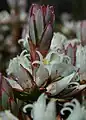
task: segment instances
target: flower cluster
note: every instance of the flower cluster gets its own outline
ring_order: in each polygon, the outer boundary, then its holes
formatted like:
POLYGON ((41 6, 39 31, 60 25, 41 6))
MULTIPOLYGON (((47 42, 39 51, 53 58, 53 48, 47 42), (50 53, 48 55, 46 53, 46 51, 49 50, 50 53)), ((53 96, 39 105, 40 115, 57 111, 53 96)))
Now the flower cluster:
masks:
MULTIPOLYGON (((62 107, 64 102, 69 101, 73 98, 77 98, 78 93, 79 93, 86 88, 86 84, 81 84, 80 75, 80 70, 82 70, 82 66, 80 62, 80 61, 77 60, 79 56, 77 52, 78 48, 79 47, 76 47, 81 45, 79 41, 76 39, 71 41, 66 39, 66 37, 59 33, 54 33, 53 35, 53 27, 54 19, 55 19, 53 7, 49 6, 40 6, 36 4, 35 4, 30 7, 29 15, 27 21, 27 25, 29 26, 29 30, 26 26, 23 32, 26 31, 23 35, 23 38, 18 42, 23 44, 23 47, 27 50, 25 50, 19 55, 11 60, 10 61, 7 71, 8 78, 4 76, 4 78, 9 85, 11 89, 10 88, 8 92, 10 96, 10 94, 13 89, 13 95, 12 93, 13 100, 19 105, 17 106, 22 106, 18 100, 22 100, 24 104, 29 102, 33 104, 26 105, 23 109, 24 112, 26 112, 26 108, 29 107, 32 109, 31 114, 32 112, 31 117, 35 120, 55 120, 56 118, 55 100, 56 101, 57 101, 62 104, 62 107), (47 106, 46 104, 46 100, 51 100, 48 104, 47 106), (52 101, 53 98, 55 101, 52 101)), ((73 101, 78 105, 79 103, 75 100, 73 101)), ((69 103, 65 103, 64 106, 69 105, 69 103)), ((73 104, 69 106, 73 106, 76 110, 75 104, 74 106, 73 104)), ((73 118, 77 120, 74 115, 76 114, 73 114, 73 118)), ((69 116, 68 120, 72 120, 70 116, 69 116)), ((81 57, 84 59, 84 56, 81 57)), ((80 104, 79 107, 81 110, 80 106, 80 104)))

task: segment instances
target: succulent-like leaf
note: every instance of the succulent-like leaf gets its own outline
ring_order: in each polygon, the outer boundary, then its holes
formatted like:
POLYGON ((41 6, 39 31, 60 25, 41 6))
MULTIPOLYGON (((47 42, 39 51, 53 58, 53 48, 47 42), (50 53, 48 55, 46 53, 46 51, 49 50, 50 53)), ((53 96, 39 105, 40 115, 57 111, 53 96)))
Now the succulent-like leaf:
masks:
POLYGON ((47 24, 51 21, 53 24, 53 18, 54 20, 53 16, 54 18, 53 13, 52 8, 51 10, 49 6, 47 6, 46 10, 45 21, 46 25, 47 24))
POLYGON ((40 8, 41 7, 37 4, 33 4, 32 14, 34 14, 35 15, 40 8))
POLYGON ((5 79, 3 77, 2 86, 2 99, 1 97, 2 101, 2 108, 4 109, 8 109, 10 105, 9 100, 10 96, 12 98, 13 97, 13 93, 12 89, 5 79))
POLYGON ((68 98, 76 95, 80 92, 86 88, 86 85, 80 85, 79 83, 75 82, 70 82, 68 85, 59 95, 60 98, 68 98))
POLYGON ((67 93, 64 95, 62 96, 66 97, 70 97, 76 95, 80 92, 86 88, 86 85, 79 85, 74 88, 73 87, 65 90, 67 93))
POLYGON ((60 80, 56 82, 51 83, 47 88, 47 92, 51 93, 52 96, 57 95, 59 93, 68 86, 68 85, 73 78, 75 74, 75 73, 70 74, 72 75, 67 76, 60 80))
POLYGON ((42 34, 44 30, 44 25, 43 18, 43 14, 40 8, 35 15, 36 28, 37 30, 38 42, 40 41, 42 34))
POLYGON ((14 80, 4 77, 4 78, 10 86, 14 89, 21 91, 23 91, 22 87, 14 80))
POLYGON ((38 4, 32 4, 29 10, 29 18, 34 14, 35 16, 35 14, 40 7, 38 4))
POLYGON ((49 23, 45 30, 45 31, 42 37, 41 41, 39 45, 39 49, 41 53, 45 53, 48 52, 49 46, 50 48, 51 41, 53 34, 53 29, 51 24, 49 23))
POLYGON ((20 61, 19 57, 17 57, 12 60, 11 61, 9 65, 9 67, 7 71, 8 71, 8 75, 13 75, 15 80, 17 79, 19 84, 23 87, 23 89, 29 88, 28 89, 32 87, 32 80, 33 78, 30 72, 22 66, 20 61))
POLYGON ((45 66, 41 65, 40 65, 36 73, 36 83, 39 87, 40 86, 48 79, 49 75, 49 73, 47 69, 43 67, 45 66))
POLYGON ((31 74, 25 69, 20 65, 20 67, 18 71, 18 75, 17 73, 18 77, 17 75, 18 81, 18 82, 23 88, 24 89, 28 89, 29 91, 30 87, 31 89, 33 85, 32 81, 33 83, 33 78, 31 74))
POLYGON ((30 38, 35 46, 36 44, 36 36, 35 33, 36 35, 35 30, 35 25, 34 21, 35 23, 34 16, 35 15, 32 15, 29 21, 29 30, 30 38))

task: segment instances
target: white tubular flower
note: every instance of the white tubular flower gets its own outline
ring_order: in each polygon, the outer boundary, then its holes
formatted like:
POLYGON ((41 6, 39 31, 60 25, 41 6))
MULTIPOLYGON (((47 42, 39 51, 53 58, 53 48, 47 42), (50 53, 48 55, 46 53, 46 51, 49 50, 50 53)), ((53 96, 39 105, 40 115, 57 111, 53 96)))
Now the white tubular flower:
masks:
POLYGON ((30 35, 26 34, 25 38, 23 38, 19 40, 18 39, 18 43, 23 45, 23 47, 27 49, 29 51, 30 51, 29 42, 28 43, 29 36, 30 35))
POLYGON ((50 49, 53 50, 58 51, 59 50, 63 50, 63 46, 65 42, 67 39, 65 36, 58 32, 59 33, 54 33, 54 35, 52 39, 50 49))
POLYGON ((26 109, 28 108, 32 108, 31 115, 33 119, 34 120, 56 120, 56 114, 55 101, 51 101, 47 104, 49 105, 46 105, 46 98, 45 94, 43 94, 38 98, 37 102, 33 103, 33 105, 31 104, 26 105, 23 109, 24 113, 27 113, 26 109))
POLYGON ((28 54, 24 55, 24 53, 27 51, 23 51, 20 56, 18 56, 14 58, 13 59, 12 61, 11 59, 7 70, 7 74, 9 75, 13 75, 15 78, 16 79, 17 79, 19 83, 24 89, 27 88, 31 87, 32 85, 31 81, 32 83, 32 73, 31 64, 29 60, 27 58, 28 54))
POLYGON ((44 59, 42 55, 39 51, 35 51, 38 53, 40 60, 37 60, 32 63, 32 64, 36 64, 43 65, 49 72, 49 76, 51 73, 51 69, 53 64, 57 64, 61 62, 62 62, 62 56, 58 54, 58 53, 54 51, 50 51, 46 56, 44 59))
POLYGON ((72 101, 64 104, 64 108, 61 110, 61 114, 64 115, 65 115, 66 110, 68 112, 69 110, 70 114, 66 120, 86 120, 85 113, 86 115, 86 111, 80 104, 76 99, 73 99, 72 101), (72 106, 73 108, 74 109, 71 108, 72 106))
MULTIPOLYGON (((69 57, 64 55, 65 54, 58 54, 58 53, 54 51, 50 51, 44 59, 42 55, 38 50, 37 52, 39 56, 39 60, 34 61, 32 64, 39 64, 39 67, 36 72, 36 84, 39 86, 41 86, 49 77, 50 76, 52 80, 55 78, 59 77, 58 76, 57 72, 60 73, 62 73, 61 76, 63 74, 62 71, 66 70, 63 68, 62 67, 60 72, 59 69, 60 66, 61 68, 60 64, 63 63, 62 66, 63 64, 67 65, 64 67, 68 68, 66 66, 70 66, 70 70, 68 70, 69 71, 68 74, 71 70, 71 66, 70 65, 71 61, 69 57)), ((65 72, 67 73, 67 70, 65 72)))
POLYGON ((9 75, 9 74, 11 74, 12 72, 17 72, 17 69, 16 68, 20 65, 21 65, 26 69, 32 74, 32 68, 31 68, 31 63, 27 57, 30 57, 30 55, 29 54, 24 54, 27 53, 27 50, 25 50, 20 54, 20 56, 17 56, 17 57, 13 58, 13 60, 10 60, 9 66, 8 65, 7 74, 9 75), (18 65, 18 64, 20 64, 18 65), (17 65, 18 65, 18 66, 17 65))

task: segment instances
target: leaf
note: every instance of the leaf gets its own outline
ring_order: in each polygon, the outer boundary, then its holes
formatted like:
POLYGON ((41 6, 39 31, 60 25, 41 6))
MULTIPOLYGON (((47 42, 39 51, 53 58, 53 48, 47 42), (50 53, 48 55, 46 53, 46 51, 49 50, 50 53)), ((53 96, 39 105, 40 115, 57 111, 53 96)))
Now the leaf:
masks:
POLYGON ((49 6, 47 6, 46 10, 45 21, 46 25, 47 24, 51 21, 53 20, 52 10, 51 10, 49 6))
POLYGON ((18 82, 23 88, 24 89, 28 89, 29 91, 30 87, 31 89, 33 85, 32 81, 33 83, 33 78, 29 71, 26 70, 26 68, 25 70, 21 64, 18 72, 18 82))
POLYGON ((51 42, 51 41, 53 34, 53 29, 51 24, 49 23, 46 28, 41 40, 39 46, 39 50, 41 53, 45 53, 48 52, 51 42))
POLYGON ((49 75, 48 70, 46 68, 45 69, 43 65, 40 65, 36 73, 36 83, 39 87, 40 86, 48 79, 49 75))
POLYGON ((32 6, 33 6, 32 12, 32 16, 34 14, 35 15, 40 8, 41 7, 37 4, 33 4, 32 6))
POLYGON ((3 90, 2 95, 2 106, 4 109, 8 109, 8 105, 9 107, 8 103, 9 97, 3 90))
POLYGON ((65 89, 66 94, 62 95, 64 97, 71 97, 78 94, 80 92, 86 88, 86 85, 79 85, 74 88, 65 89))
POLYGON ((44 30, 44 28, 43 15, 41 9, 39 9, 35 15, 35 19, 37 32, 38 39, 37 43, 40 41, 42 34, 44 30))
POLYGON ((14 80, 4 77, 4 78, 13 89, 17 89, 18 90, 23 91, 22 87, 14 80))
POLYGON ((67 76, 60 80, 56 82, 51 83, 47 88, 47 92, 48 92, 53 96, 58 94, 64 89, 65 89, 73 78, 75 74, 75 73, 70 74, 72 75, 67 76))
POLYGON ((34 20, 34 16, 31 16, 30 20, 29 21, 29 30, 30 38, 32 41, 35 46, 36 44, 36 38, 35 31, 35 27, 34 23, 35 25, 34 20))

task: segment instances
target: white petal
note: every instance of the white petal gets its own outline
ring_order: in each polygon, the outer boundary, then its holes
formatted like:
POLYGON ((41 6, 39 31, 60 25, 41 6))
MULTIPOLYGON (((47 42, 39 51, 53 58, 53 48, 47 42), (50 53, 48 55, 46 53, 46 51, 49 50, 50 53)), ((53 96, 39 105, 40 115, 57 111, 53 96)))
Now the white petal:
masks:
POLYGON ((45 120, 56 120, 56 106, 55 101, 50 101, 47 106, 45 114, 45 120))
POLYGON ((46 99, 45 94, 42 94, 38 99, 36 103, 34 103, 33 108, 33 118, 34 116, 33 120, 44 120, 44 116, 46 105, 46 99))

